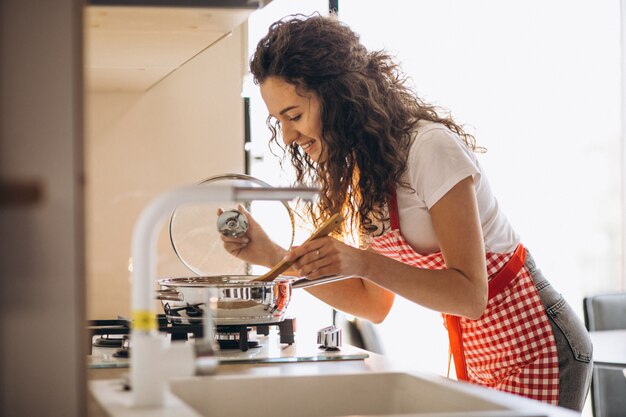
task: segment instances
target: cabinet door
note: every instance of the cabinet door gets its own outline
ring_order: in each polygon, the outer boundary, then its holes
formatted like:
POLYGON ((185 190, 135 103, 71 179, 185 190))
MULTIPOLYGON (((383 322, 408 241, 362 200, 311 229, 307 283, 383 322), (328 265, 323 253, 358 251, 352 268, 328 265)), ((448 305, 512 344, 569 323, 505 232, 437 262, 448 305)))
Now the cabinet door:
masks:
POLYGON ((0 212, 0 338, 2 345, 0 352, 0 416, 78 416, 86 414, 84 404, 84 362, 78 359, 84 355, 86 342, 83 336, 84 311, 82 162, 82 2, 71 0, 44 2, 32 0, 5 0, 0 3, 0 65, 0 181, 3 185, 0 212))

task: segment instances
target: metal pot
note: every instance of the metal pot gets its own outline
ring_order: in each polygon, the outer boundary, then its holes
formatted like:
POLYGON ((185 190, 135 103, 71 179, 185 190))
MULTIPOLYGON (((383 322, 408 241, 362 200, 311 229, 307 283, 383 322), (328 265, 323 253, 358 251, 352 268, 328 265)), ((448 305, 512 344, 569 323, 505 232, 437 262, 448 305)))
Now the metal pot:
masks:
POLYGON ((313 280, 280 277, 271 282, 253 281, 261 275, 223 275, 219 276, 168 278, 159 280, 160 289, 157 293, 157 297, 161 302, 168 321, 175 324, 190 324, 201 323, 208 297, 207 290, 211 290, 211 297, 215 297, 217 301, 215 310, 213 314, 216 325, 248 325, 277 323, 283 321, 290 301, 293 288, 304 288, 348 278, 344 276, 331 276, 313 280))

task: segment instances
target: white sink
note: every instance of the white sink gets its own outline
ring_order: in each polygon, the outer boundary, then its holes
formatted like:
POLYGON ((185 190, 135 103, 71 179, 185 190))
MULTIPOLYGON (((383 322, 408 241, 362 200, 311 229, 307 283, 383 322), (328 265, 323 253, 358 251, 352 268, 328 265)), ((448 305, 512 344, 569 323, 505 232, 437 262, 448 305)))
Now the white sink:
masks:
POLYGON ((503 416, 538 415, 515 412, 501 402, 492 402, 459 388, 458 384, 446 384, 404 373, 375 373, 328 375, 256 377, 228 375, 179 379, 171 381, 171 388, 174 394, 203 416, 214 417, 303 417, 407 415, 503 416))

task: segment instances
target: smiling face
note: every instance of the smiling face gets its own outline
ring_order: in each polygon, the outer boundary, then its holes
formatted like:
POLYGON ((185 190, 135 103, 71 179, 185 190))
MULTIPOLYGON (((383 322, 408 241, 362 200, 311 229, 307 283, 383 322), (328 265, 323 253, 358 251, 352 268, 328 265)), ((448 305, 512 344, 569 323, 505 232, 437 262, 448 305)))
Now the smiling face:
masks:
POLYGON ((321 120, 321 103, 316 93, 312 91, 298 92, 295 85, 286 82, 283 78, 271 76, 260 84, 260 92, 271 116, 279 121, 285 145, 289 147, 295 142, 314 162, 322 162, 325 158, 321 138, 322 127, 321 120))

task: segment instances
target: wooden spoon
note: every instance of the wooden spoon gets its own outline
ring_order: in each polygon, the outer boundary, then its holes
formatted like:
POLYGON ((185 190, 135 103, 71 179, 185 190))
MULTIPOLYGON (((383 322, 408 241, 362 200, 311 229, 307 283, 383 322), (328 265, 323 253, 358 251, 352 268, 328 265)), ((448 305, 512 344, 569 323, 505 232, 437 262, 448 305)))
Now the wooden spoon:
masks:
MULTIPOLYGON (((326 236, 338 227, 343 220, 343 216, 339 213, 336 213, 327 220, 315 231, 312 234, 304 243, 306 243, 315 239, 326 236)), ((270 270, 263 275, 253 280, 254 281, 259 281, 268 282, 272 281, 291 266, 297 259, 286 261, 283 259, 270 270)))

